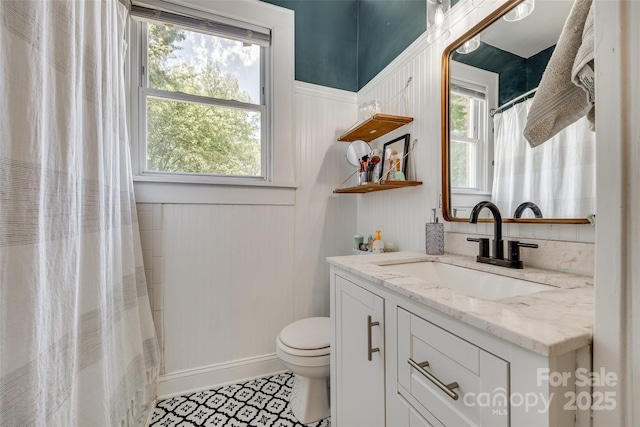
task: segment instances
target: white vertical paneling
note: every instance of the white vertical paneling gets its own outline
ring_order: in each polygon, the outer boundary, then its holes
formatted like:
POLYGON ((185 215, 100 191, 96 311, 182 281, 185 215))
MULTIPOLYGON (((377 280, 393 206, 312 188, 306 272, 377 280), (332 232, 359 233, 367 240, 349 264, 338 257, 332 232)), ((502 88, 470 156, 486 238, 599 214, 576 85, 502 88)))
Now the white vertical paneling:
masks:
MULTIPOLYGON (((439 62, 434 53, 434 49, 424 49, 401 65, 395 64, 393 73, 388 78, 366 88, 360 95, 360 100, 378 99, 384 100, 394 96, 404 87, 408 78, 412 76, 412 81, 407 91, 409 110, 414 118, 414 122, 386 136, 375 141, 374 145, 382 148, 383 144, 405 133, 411 133, 411 142, 417 138, 415 149, 416 179, 424 182, 421 186, 368 194, 360 197, 358 208, 358 231, 365 235, 371 234, 377 229, 381 229, 383 240, 388 243, 393 243, 401 250, 424 250, 424 224, 427 220, 431 208, 437 207, 440 180, 439 151, 439 97, 435 96, 432 80, 438 80, 439 71, 428 65, 439 62)), ((404 114, 404 101, 396 105, 396 110, 383 111, 393 114, 404 114)))
POLYGON ((302 83, 296 83, 296 180, 299 184, 293 204, 264 205, 258 198, 254 204, 235 204, 227 198, 207 204, 139 204, 147 274, 155 295, 152 300, 157 331, 163 348, 162 393, 171 393, 212 386, 211 381, 234 381, 278 365, 269 362, 275 350, 275 337, 285 325, 299 318, 329 315, 329 276, 326 256, 349 254, 356 229, 356 197, 333 195, 333 190, 354 171, 344 158, 348 144, 336 142, 337 135, 356 121, 356 94, 302 83), (238 369, 262 361, 262 368, 238 369))
MULTIPOLYGON (((444 48, 504 2, 500 1, 475 9, 470 1, 459 3, 453 10, 451 37, 429 46, 424 35, 418 39, 358 93, 358 103, 376 99, 383 102, 383 112, 391 114, 409 114, 415 119, 412 123, 374 141, 373 145, 381 147, 385 143, 405 133, 410 133, 412 141, 417 138, 416 157, 417 180, 423 181, 423 186, 368 194, 360 197, 358 204, 358 231, 366 236, 381 228, 383 240, 396 243, 400 250, 424 250, 424 225, 430 216, 431 209, 439 207, 441 188, 441 59, 444 48), (408 112, 404 111, 403 104, 391 100, 404 86, 409 77, 413 78, 408 93, 410 107, 408 112)), ((548 224, 514 227, 510 237, 537 237, 552 240, 580 241, 594 243, 594 233, 587 226, 565 225, 554 225, 553 234, 548 224), (521 229, 525 235, 517 234, 521 229)), ((453 226, 447 230, 477 234, 490 234, 484 224, 453 226)))
POLYGON ((292 296, 293 288, 293 234, 294 208, 289 206, 213 205, 164 205, 164 298, 165 368, 168 373, 275 352, 274 340, 279 331, 293 319, 292 296))
POLYGON ((349 195, 334 195, 333 190, 355 170, 345 160, 347 143, 336 141, 337 130, 349 128, 356 120, 356 94, 297 83, 296 90, 296 105, 297 179, 300 185, 296 192, 295 215, 295 250, 294 267, 295 275, 294 296, 294 315, 296 319, 312 316, 329 316, 329 270, 325 258, 329 256, 351 254, 352 238, 356 231, 356 198, 349 195))

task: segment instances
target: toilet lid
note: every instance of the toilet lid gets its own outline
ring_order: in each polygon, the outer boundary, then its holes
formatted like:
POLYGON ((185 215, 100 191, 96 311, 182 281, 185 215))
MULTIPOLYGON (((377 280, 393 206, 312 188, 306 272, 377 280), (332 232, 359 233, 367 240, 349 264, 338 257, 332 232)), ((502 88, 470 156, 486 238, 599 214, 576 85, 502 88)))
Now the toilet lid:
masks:
POLYGON ((297 321, 289 325, 282 330, 279 336, 282 343, 289 347, 302 350, 311 350, 315 349, 326 348, 330 346, 331 330, 330 318, 326 317, 317 317, 313 318, 308 318, 297 321))

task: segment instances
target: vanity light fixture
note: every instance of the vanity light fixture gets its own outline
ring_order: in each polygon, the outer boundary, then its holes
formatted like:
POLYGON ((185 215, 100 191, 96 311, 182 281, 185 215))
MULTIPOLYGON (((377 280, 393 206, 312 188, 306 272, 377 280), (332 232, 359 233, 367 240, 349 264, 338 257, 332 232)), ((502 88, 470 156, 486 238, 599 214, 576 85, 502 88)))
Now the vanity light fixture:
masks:
POLYGON ((456 50, 457 53, 463 54, 467 54, 472 52, 476 50, 480 45, 480 36, 478 35, 468 40, 458 48, 456 50))
POLYGON ((426 29, 427 27, 427 42, 432 43, 440 38, 449 36, 450 20, 449 12, 450 8, 450 0, 426 0, 427 16, 426 29))
POLYGON ((518 21, 523 19, 530 15, 533 11, 535 7, 535 0, 525 0, 520 3, 503 17, 504 21, 513 22, 518 21))

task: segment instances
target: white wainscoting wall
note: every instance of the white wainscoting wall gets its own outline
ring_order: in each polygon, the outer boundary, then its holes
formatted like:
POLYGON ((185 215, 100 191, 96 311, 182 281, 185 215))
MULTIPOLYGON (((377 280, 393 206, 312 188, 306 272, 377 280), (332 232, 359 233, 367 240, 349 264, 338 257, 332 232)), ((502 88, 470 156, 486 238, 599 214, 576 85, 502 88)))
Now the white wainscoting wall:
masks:
MULTIPOLYGON (((344 158, 348 144, 336 142, 336 135, 351 125, 357 118, 356 94, 297 82, 295 88, 296 181, 300 187, 292 191, 295 197, 278 197, 274 204, 245 196, 239 204, 225 196, 222 203, 153 203, 156 191, 135 195, 145 202, 138 204, 145 265, 156 326, 163 350, 162 371, 158 387, 158 396, 166 396, 275 372, 283 369, 275 353, 275 339, 280 330, 294 320, 312 316, 329 316, 329 270, 325 260, 327 256, 350 254, 356 227, 356 197, 331 193, 353 171, 344 158)), ((148 187, 140 185, 135 188, 141 193, 148 187)))

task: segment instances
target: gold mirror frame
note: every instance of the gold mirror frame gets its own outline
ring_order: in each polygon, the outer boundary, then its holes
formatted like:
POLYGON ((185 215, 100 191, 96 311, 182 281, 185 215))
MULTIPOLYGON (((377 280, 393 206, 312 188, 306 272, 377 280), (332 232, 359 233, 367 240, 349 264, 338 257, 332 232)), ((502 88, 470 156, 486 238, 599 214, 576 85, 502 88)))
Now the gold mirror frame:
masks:
MULTIPOLYGON (((449 174, 450 165, 449 140, 449 101, 450 79, 450 62, 453 52, 466 41, 481 32, 521 2, 523 0, 509 0, 444 49, 442 57, 442 90, 441 103, 442 119, 441 123, 442 139, 442 216, 445 221, 454 222, 468 222, 468 218, 457 218, 450 215, 451 192, 449 174)), ((573 224, 589 224, 588 219, 584 218, 504 218, 502 222, 519 223, 573 224)), ((482 218, 478 221, 487 222, 493 222, 493 218, 482 218)))

